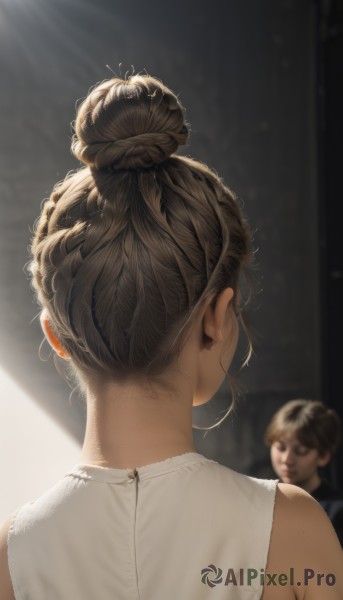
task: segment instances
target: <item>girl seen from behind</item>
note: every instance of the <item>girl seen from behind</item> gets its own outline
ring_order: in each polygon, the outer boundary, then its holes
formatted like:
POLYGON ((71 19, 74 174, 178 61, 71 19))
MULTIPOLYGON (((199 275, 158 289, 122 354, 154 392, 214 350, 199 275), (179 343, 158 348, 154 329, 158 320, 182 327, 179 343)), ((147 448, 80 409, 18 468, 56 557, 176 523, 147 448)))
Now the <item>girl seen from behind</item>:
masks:
POLYGON ((156 78, 138 75, 123 80, 116 78, 101 83, 92 90, 77 112, 72 150, 85 165, 56 186, 38 220, 32 245, 32 280, 41 309, 41 323, 46 336, 56 353, 70 364, 87 400, 87 427, 79 463, 41 497, 17 509, 3 525, 0 537, 0 599, 46 600, 49 596, 77 600, 142 600, 209 599, 215 591, 216 599, 337 599, 342 597, 342 554, 335 534, 324 512, 309 495, 295 487, 241 475, 197 453, 192 437, 192 407, 208 401, 221 385, 236 350, 240 322, 245 328, 239 300, 239 279, 251 261, 251 233, 235 197, 214 171, 193 159, 176 155, 177 148, 188 141, 188 128, 179 99, 156 78), (328 579, 318 580, 317 574, 333 575, 328 579))

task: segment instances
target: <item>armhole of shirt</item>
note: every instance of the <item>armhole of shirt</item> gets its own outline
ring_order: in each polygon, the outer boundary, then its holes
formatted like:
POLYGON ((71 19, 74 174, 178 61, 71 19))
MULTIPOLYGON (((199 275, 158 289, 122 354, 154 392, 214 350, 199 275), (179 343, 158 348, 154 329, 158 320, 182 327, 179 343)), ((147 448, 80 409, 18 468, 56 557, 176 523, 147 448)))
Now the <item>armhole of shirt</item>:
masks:
POLYGON ((279 481, 277 478, 276 480, 272 480, 274 484, 273 489, 273 497, 272 510, 270 527, 269 532, 269 539, 267 548, 266 559, 264 569, 265 573, 267 570, 267 566, 269 561, 270 555, 271 541, 274 528, 275 520, 276 499, 278 488, 279 481))
POLYGON ((17 521, 17 518, 23 507, 22 505, 20 508, 15 511, 10 522, 7 538, 7 558, 8 566, 10 577, 12 584, 15 600, 23 600, 21 593, 19 593, 19 586, 16 575, 15 562, 15 557, 13 553, 12 539, 15 534, 15 529, 17 521))

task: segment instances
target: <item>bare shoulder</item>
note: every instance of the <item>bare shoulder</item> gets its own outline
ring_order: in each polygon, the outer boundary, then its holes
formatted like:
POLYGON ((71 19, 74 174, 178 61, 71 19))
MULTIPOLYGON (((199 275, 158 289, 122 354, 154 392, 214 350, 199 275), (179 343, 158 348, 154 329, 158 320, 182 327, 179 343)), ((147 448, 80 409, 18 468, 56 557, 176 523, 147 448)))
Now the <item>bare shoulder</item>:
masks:
POLYGON ((293 599, 304 600, 338 600, 343 597, 343 554, 340 544, 330 521, 321 506, 306 492, 294 485, 280 484, 277 487, 273 524, 266 573, 278 575, 272 578, 266 577, 263 600, 289 600, 293 599), (287 576, 279 579, 279 573, 287 576))
POLYGON ((15 598, 11 579, 8 564, 7 541, 10 525, 16 513, 17 512, 13 512, 0 526, 0 580, 1 584, 0 589, 0 600, 15 600, 15 598))

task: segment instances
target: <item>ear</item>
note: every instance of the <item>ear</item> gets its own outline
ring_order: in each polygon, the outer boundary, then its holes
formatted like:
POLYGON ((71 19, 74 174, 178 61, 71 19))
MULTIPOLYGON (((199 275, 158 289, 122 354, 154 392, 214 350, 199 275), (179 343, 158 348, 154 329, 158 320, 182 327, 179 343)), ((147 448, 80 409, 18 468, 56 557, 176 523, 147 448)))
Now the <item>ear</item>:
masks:
POLYGON ((327 465, 330 461, 332 457, 331 453, 330 451, 326 451, 323 455, 319 456, 317 465, 319 466, 317 467, 323 467, 327 465))
POLYGON ((233 288, 226 288, 214 299, 212 299, 206 307, 203 317, 203 332, 204 344, 209 348, 215 343, 223 340, 225 326, 227 318, 227 309, 234 295, 233 288))
POLYGON ((48 311, 45 309, 43 309, 40 316, 40 321, 42 329, 47 340, 53 349, 61 358, 65 359, 69 359, 71 357, 67 353, 63 348, 53 331, 50 324, 48 311))

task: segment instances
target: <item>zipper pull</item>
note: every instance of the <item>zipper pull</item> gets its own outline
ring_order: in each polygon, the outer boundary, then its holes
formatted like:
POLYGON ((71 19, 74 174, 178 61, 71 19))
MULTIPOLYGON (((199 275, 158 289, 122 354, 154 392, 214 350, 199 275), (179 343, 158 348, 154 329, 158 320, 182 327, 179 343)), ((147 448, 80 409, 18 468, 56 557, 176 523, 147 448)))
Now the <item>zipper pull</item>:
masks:
POLYGON ((136 468, 132 470, 128 473, 128 478, 133 479, 135 479, 138 475, 137 469, 136 468))

